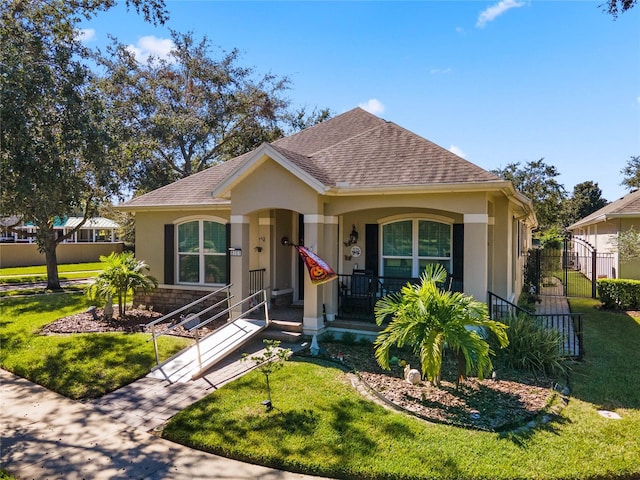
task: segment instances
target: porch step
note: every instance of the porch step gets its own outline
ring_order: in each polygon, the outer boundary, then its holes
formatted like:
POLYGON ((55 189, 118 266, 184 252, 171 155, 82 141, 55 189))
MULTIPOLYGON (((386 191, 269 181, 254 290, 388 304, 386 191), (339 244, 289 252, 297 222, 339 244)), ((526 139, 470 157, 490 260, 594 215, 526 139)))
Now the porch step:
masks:
POLYGON ((301 322, 286 321, 280 320, 272 320, 268 328, 261 333, 261 337, 264 339, 277 340, 285 343, 292 343, 299 342, 304 339, 302 324, 301 322))

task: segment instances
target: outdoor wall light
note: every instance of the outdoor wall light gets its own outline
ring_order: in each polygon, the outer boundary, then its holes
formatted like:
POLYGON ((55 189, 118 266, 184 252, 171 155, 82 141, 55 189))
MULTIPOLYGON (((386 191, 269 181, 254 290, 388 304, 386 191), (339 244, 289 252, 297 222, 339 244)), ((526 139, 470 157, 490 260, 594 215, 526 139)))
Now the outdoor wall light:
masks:
POLYGON ((357 243, 359 236, 354 223, 352 226, 352 230, 349 236, 349 240, 346 242, 344 242, 345 247, 348 247, 352 245, 357 243))
POLYGON ((287 236, 283 236, 281 240, 281 244, 284 246, 286 246, 290 245, 290 241, 288 237, 287 236))

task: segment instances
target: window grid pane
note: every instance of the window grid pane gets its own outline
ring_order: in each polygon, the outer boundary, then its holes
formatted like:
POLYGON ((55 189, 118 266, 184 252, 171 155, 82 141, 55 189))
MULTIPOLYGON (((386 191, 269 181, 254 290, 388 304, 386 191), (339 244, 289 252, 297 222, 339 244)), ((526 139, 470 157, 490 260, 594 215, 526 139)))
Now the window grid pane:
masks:
POLYGON ((204 245, 203 247, 204 253, 219 253, 221 254, 226 253, 227 248, 226 241, 226 229, 225 225, 218 223, 209 221, 205 221, 203 227, 204 245))
POLYGON ((209 284, 212 283, 227 283, 226 274, 226 255, 215 254, 217 255, 205 255, 205 283, 209 284))
POLYGON ((444 260, 430 259, 419 259, 420 276, 424 271, 428 264, 439 264, 443 266, 447 272, 447 274, 451 274, 451 261, 448 259, 444 260))
POLYGON ((178 225, 178 251, 181 253, 197 253, 199 250, 199 221, 194 221, 178 225))
POLYGON ((412 278, 412 262, 411 258, 406 259, 392 258, 383 258, 384 277, 412 278))
POLYGON ((402 221, 389 224, 383 226, 383 256, 412 256, 413 252, 412 245, 412 220, 402 221))
POLYGON ((200 255, 179 255, 179 281, 189 283, 200 283, 200 255))
POLYGON ((435 257, 446 258, 450 257, 451 233, 451 229, 450 225, 437 222, 420 220, 418 230, 418 253, 419 257, 435 257))

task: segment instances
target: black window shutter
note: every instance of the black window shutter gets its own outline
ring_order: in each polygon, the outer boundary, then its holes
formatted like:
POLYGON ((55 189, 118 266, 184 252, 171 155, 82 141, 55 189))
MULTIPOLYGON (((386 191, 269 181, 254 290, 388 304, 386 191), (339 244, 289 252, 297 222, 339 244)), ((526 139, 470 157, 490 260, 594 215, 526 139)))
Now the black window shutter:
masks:
POLYGON ((453 282, 452 289, 455 291, 463 291, 464 252, 464 224, 454 224, 453 229, 452 262, 453 260, 452 272, 453 282))
POLYGON ((164 227, 164 283, 170 285, 175 284, 175 263, 174 259, 175 249, 175 226, 172 224, 166 224, 164 227))
POLYGON ((231 242, 231 224, 227 222, 226 227, 226 247, 227 251, 226 258, 226 275, 225 284, 231 284, 230 275, 230 253, 229 249, 231 242))
POLYGON ((365 269, 373 272, 373 274, 377 276, 379 272, 379 224, 366 224, 365 229, 365 269))

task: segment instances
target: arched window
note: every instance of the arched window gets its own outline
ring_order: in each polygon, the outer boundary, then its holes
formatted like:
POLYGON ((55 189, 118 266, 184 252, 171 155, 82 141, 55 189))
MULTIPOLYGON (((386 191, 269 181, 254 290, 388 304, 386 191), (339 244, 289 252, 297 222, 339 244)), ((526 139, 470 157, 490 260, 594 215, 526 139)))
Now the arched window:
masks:
POLYGON ((388 277, 415 278, 420 276, 427 264, 434 263, 442 264, 448 272, 452 272, 451 248, 452 242, 452 225, 445 223, 422 219, 408 219, 391 222, 382 225, 382 275, 388 277))
POLYGON ((206 220, 194 220, 177 225, 177 261, 178 283, 201 284, 227 284, 227 237, 225 224, 206 220))

